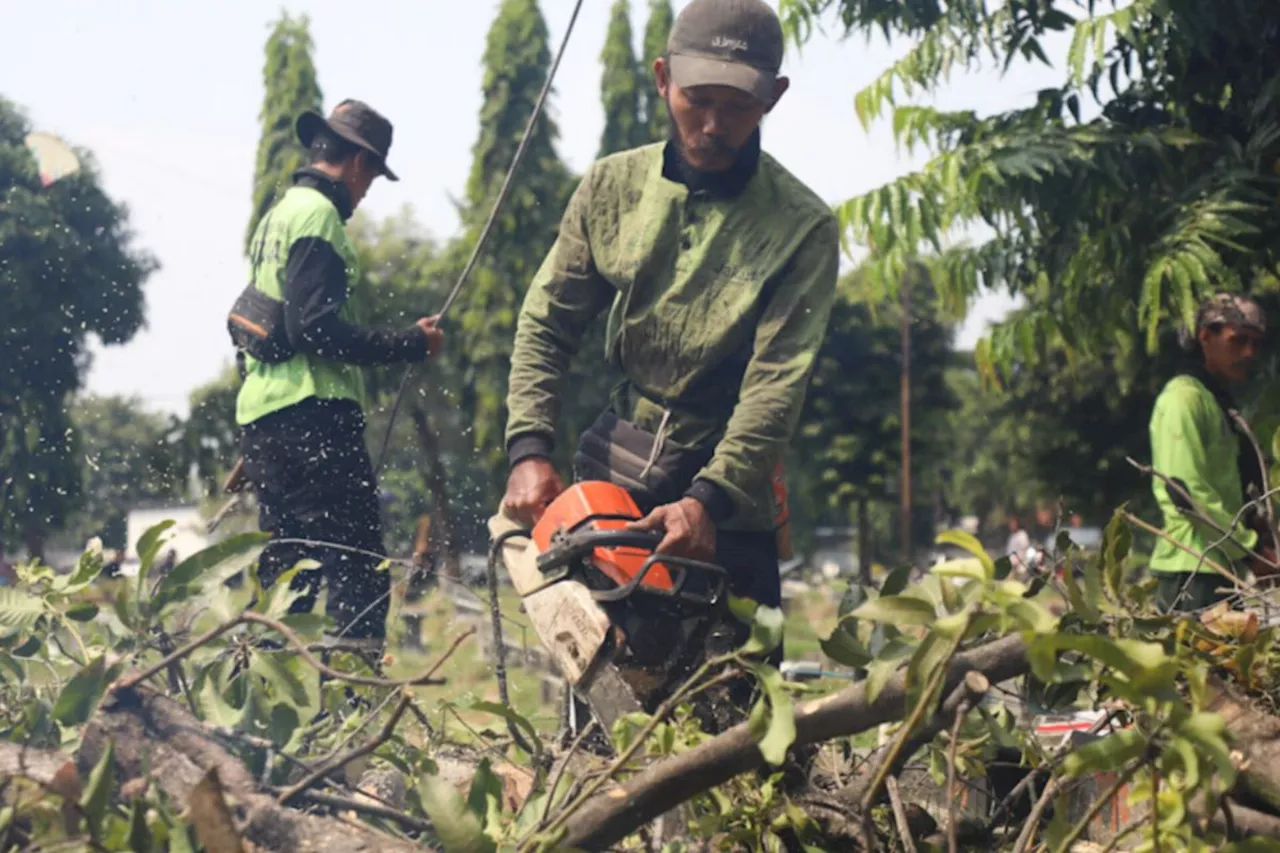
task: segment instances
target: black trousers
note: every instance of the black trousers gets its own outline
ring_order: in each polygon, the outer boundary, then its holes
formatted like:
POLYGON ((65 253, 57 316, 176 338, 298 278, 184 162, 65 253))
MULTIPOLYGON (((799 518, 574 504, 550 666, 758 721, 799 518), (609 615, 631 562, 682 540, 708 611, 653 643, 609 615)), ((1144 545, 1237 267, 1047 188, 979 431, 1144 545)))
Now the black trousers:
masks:
POLYGON ((275 540, 305 539, 383 554, 382 530, 375 479, 364 437, 365 419, 359 407, 351 401, 310 399, 247 424, 241 436, 246 475, 255 485, 260 506, 260 528, 273 534, 260 560, 259 577, 264 589, 303 559, 316 560, 321 568, 299 572, 291 585, 306 594, 293 605, 295 613, 314 608, 322 579, 327 587, 327 613, 336 624, 336 631, 350 638, 384 638, 389 605, 390 573, 378 570, 381 559, 328 547, 285 543, 277 544, 275 540))

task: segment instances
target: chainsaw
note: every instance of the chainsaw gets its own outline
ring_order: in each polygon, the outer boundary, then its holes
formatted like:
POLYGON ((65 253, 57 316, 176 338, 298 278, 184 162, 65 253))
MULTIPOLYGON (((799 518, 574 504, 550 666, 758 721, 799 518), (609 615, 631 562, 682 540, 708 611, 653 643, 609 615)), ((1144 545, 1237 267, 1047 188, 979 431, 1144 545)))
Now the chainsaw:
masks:
POLYGON ((608 733, 619 718, 634 712, 651 713, 707 655, 729 651, 738 642, 741 627, 728 609, 728 575, 724 568, 711 563, 654 553, 662 537, 654 532, 626 530, 626 525, 643 517, 636 503, 624 488, 607 482, 589 481, 575 484, 557 497, 531 531, 501 513, 489 520, 494 556, 504 564, 537 636, 549 652, 555 667, 608 733))

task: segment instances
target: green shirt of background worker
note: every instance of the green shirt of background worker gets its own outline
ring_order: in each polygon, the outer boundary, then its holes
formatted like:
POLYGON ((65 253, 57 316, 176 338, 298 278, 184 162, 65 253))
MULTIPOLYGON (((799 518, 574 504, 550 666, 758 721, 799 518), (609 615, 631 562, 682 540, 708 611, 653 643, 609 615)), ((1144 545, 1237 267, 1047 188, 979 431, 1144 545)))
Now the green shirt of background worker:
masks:
POLYGON ((1192 367, 1167 382, 1156 401, 1149 426, 1154 470, 1173 482, 1153 478, 1154 495, 1161 510, 1168 539, 1157 539, 1149 566, 1159 580, 1159 600, 1163 608, 1182 611, 1201 610, 1229 597, 1232 584, 1200 558, 1199 554, 1239 575, 1247 568, 1260 575, 1273 573, 1267 562, 1275 562, 1274 541, 1260 512, 1251 512, 1247 506, 1261 491, 1260 465, 1252 445, 1234 423, 1231 413, 1238 409, 1230 391, 1251 377, 1266 330, 1264 313, 1257 303, 1240 295, 1218 294, 1201 305, 1186 346, 1193 358, 1192 367))
POLYGON ((625 377, 608 409, 581 438, 573 463, 577 480, 610 480, 629 489, 646 517, 631 527, 663 533, 658 551, 725 565, 735 593, 772 607, 780 604, 773 477, 795 428, 835 295, 839 254, 838 225, 828 205, 761 148, 760 125, 790 85, 780 71, 784 43, 777 14, 760 0, 692 0, 674 22, 665 55, 654 62, 655 84, 671 118, 671 140, 603 157, 587 170, 564 213, 557 239, 527 293, 518 322, 509 381, 507 443, 511 469, 503 505, 507 515, 532 524, 565 487, 550 458, 565 376, 589 325, 607 311, 605 356, 625 377))

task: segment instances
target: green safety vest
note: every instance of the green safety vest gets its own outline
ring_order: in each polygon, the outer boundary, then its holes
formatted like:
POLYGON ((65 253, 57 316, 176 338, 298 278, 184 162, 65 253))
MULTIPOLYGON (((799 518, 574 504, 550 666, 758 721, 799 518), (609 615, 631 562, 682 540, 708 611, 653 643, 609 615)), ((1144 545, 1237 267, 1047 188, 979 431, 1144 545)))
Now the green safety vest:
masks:
MULTIPOLYGON (((320 238, 331 244, 344 260, 349 294, 338 315, 349 323, 360 324, 367 313, 364 294, 359 286, 360 272, 355 247, 347 234, 337 207, 317 189, 293 185, 258 225, 251 243, 250 258, 253 285, 269 297, 283 301, 284 276, 290 247, 301 238, 320 238)), ((246 376, 237 398, 236 422, 242 426, 310 398, 351 400, 363 408, 365 404, 365 381, 361 367, 299 352, 287 361, 277 364, 265 364, 245 355, 246 376)))

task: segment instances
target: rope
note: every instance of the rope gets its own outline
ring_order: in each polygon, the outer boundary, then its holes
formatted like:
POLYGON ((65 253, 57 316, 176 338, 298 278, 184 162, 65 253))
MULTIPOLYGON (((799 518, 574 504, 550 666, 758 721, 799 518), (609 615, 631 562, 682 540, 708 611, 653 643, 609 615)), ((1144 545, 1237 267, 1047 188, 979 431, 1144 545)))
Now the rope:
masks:
MULTIPOLYGON (((583 4, 583 0, 577 0, 567 26, 565 33, 541 91, 527 122, 520 142, 505 176, 502 186, 469 258, 438 314, 441 319, 446 315, 468 280, 491 234, 499 213, 507 198, 515 175, 533 135, 533 131, 542 112, 553 82, 573 32, 576 21, 583 4)), ((394 400, 374 470, 375 477, 379 474, 386 457, 394 425, 405 394, 414 372, 414 366, 410 365, 406 370, 394 400)))

